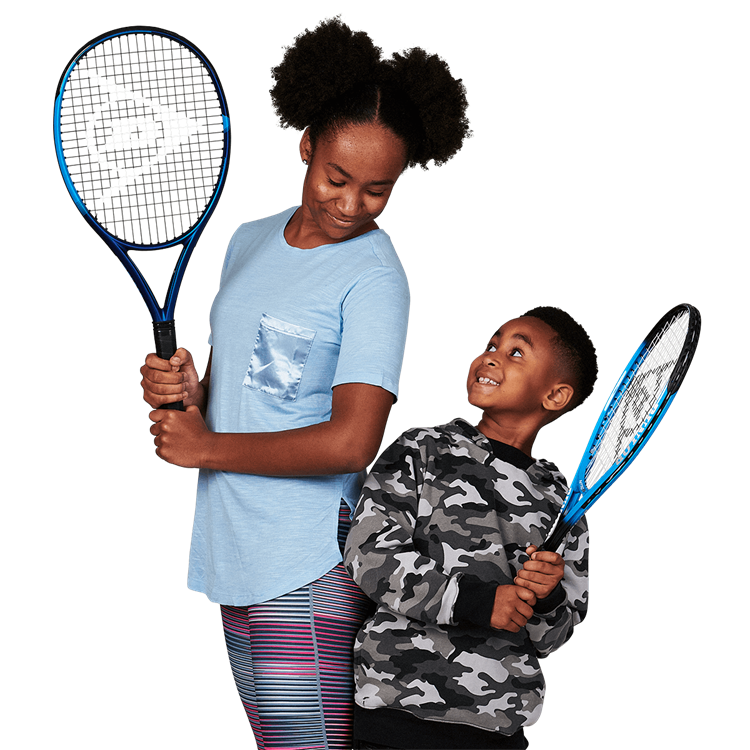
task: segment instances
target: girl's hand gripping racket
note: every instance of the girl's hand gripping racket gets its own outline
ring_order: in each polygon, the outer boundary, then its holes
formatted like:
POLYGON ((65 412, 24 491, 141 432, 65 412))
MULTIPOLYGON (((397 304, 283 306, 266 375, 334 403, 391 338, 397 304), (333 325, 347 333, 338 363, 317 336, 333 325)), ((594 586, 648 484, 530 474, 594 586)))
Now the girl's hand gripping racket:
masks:
MULTIPOLYGON (((226 179, 230 147, 230 131, 227 105, 218 77, 206 57, 191 43, 172 32, 140 25, 104 33, 81 48, 66 67, 59 82, 54 106, 54 135, 57 158, 68 191, 83 216, 124 265, 142 295, 152 317, 157 355, 168 360, 175 352, 174 310, 180 285, 191 254, 218 201, 226 179), (147 282, 129 254, 130 250, 157 250, 181 245, 182 249, 167 291, 164 307, 159 306, 147 282)), ((166 408, 182 408, 182 403, 168 404, 166 408)))
POLYGON ((690 365, 698 342, 701 320, 698 310, 690 305, 682 304, 669 311, 654 327, 640 346, 623 373, 601 415, 588 444, 558 518, 540 549, 558 551, 570 529, 629 465, 642 449, 669 407, 690 365))

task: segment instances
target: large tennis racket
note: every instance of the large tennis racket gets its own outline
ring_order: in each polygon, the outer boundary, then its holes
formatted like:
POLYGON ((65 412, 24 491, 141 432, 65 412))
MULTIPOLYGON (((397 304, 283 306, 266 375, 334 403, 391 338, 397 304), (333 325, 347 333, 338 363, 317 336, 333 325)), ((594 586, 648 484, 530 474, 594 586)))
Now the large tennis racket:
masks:
MULTIPOLYGON (((57 88, 54 111, 54 137, 58 162, 69 193, 85 219, 121 261, 139 290, 152 316, 157 356, 168 360, 175 352, 174 307, 188 260, 218 201, 227 176, 230 147, 230 131, 227 105, 218 77, 208 60, 194 45, 173 32, 140 25, 107 32, 83 46, 66 66, 57 88), (158 301, 129 253, 134 250, 156 250, 182 246, 162 307, 158 301)), ((182 408, 181 402, 167 407, 182 408)))
POLYGON ((557 551, 572 527, 623 472, 643 448, 669 407, 690 365, 698 342, 701 324, 700 312, 689 304, 682 304, 666 313, 645 338, 621 376, 602 413, 590 439, 558 518, 540 549, 557 551))

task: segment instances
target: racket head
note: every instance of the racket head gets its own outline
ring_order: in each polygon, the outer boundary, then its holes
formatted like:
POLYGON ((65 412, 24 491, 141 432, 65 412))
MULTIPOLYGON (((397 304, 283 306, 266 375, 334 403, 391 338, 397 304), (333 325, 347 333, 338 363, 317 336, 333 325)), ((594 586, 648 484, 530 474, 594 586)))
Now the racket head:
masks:
POLYGON ((56 90, 53 125, 56 155, 68 192, 85 219, 122 261, 144 297, 154 320, 171 320, 182 274, 198 237, 214 209, 225 184, 229 163, 230 141, 229 113, 222 86, 212 65, 195 45, 173 32, 150 26, 131 26, 104 33, 82 46, 65 67, 56 90), (178 245, 184 246, 162 309, 156 302, 150 289, 128 254, 132 250, 155 250, 178 245))
POLYGON ((668 409, 681 385, 694 356, 700 334, 701 318, 699 311, 693 305, 681 304, 668 311, 649 332, 621 375, 606 404, 592 433, 557 521, 544 544, 545 549, 557 549, 567 533, 602 494, 625 470, 646 444, 668 409))

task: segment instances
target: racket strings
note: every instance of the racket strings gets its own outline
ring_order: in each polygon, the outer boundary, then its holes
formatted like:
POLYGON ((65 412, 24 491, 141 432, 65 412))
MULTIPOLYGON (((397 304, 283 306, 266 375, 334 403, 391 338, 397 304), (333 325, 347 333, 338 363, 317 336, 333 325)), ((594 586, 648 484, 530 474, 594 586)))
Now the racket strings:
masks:
POLYGON ((590 507, 622 472, 639 452, 671 403, 692 361, 698 341, 701 327, 700 313, 690 305, 681 305, 668 312, 651 331, 626 369, 602 414, 558 517, 549 532, 543 544, 543 549, 558 551, 573 527, 590 507))
POLYGON ((85 206, 103 228, 119 239, 142 245, 164 244, 186 233, 197 223, 212 198, 222 171, 226 139, 220 96, 204 64, 195 54, 174 40, 159 35, 133 33, 105 40, 84 55, 70 74, 63 95, 60 123, 60 136, 64 156, 71 180, 85 206))
POLYGON ((614 394, 593 445, 588 468, 585 474, 586 487, 592 488, 613 466, 622 462, 637 444, 663 401, 672 373, 681 361, 687 336, 690 316, 686 310, 682 309, 673 316, 653 338, 633 363, 614 394))

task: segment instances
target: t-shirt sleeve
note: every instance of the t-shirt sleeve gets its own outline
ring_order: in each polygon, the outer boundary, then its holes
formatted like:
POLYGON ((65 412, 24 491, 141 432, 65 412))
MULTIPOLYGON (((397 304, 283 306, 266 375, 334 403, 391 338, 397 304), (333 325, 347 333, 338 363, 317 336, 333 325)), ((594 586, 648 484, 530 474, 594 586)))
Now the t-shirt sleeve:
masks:
POLYGON ((409 310, 409 291, 407 281, 402 271, 393 267, 383 266, 369 269, 355 280, 346 291, 341 303, 342 329, 340 353, 332 387, 345 383, 364 383, 382 387, 397 397, 399 380, 405 345, 409 310))

